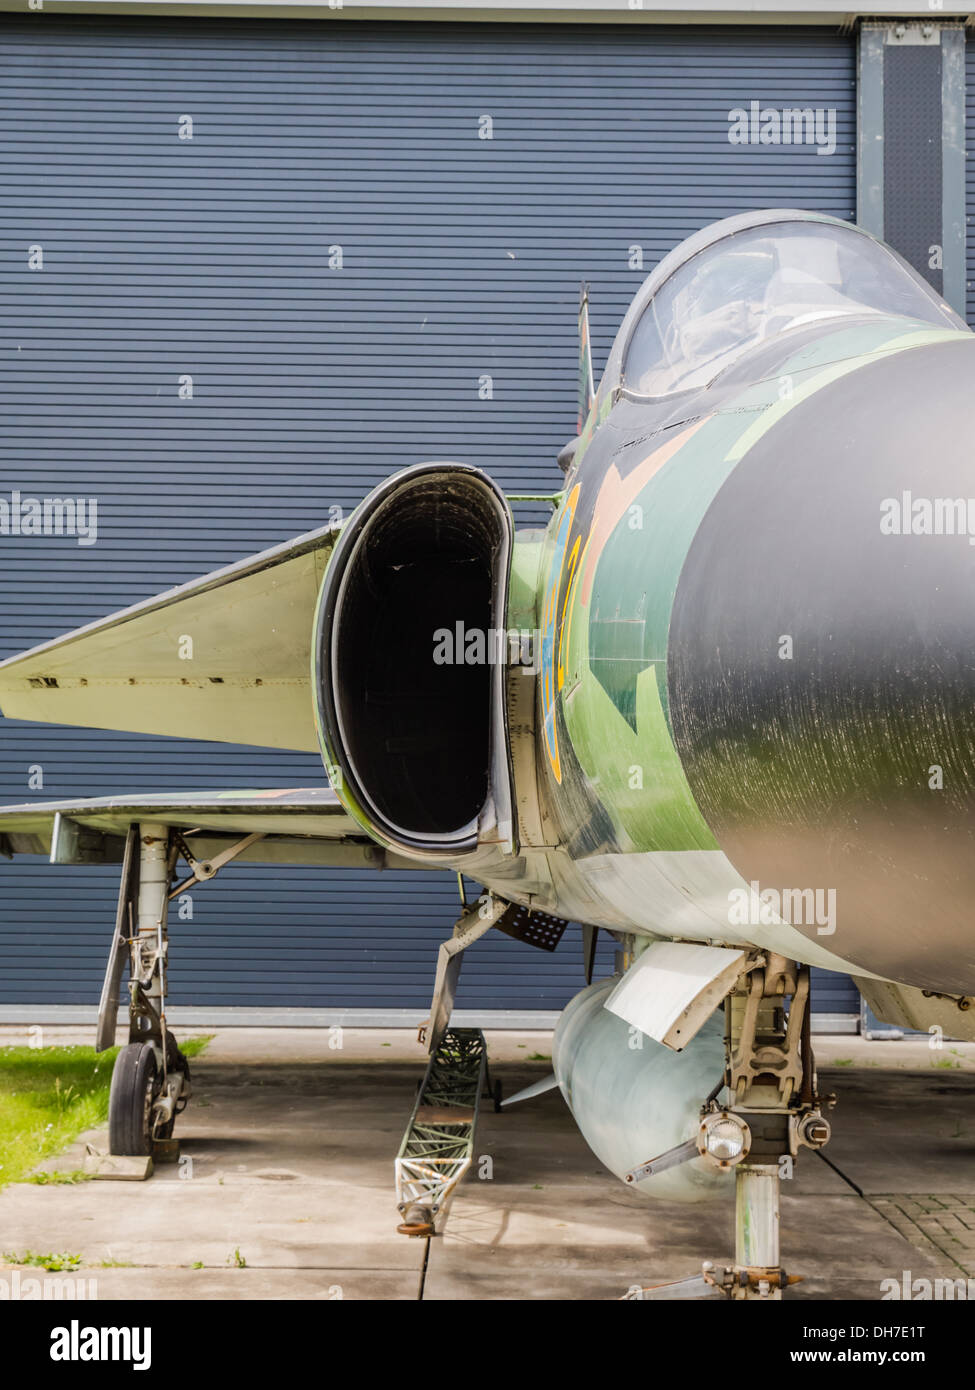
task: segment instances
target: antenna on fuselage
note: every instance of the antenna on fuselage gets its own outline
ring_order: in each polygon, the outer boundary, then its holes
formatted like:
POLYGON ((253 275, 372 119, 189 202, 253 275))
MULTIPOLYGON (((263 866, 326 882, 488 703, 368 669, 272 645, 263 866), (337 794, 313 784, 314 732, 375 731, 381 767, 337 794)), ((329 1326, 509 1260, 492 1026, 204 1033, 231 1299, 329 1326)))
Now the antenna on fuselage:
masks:
POLYGON ((577 431, 580 435, 589 415, 595 393, 591 348, 589 317, 589 285, 584 280, 580 285, 580 297, 578 319, 579 353, 578 374, 578 408, 577 431))

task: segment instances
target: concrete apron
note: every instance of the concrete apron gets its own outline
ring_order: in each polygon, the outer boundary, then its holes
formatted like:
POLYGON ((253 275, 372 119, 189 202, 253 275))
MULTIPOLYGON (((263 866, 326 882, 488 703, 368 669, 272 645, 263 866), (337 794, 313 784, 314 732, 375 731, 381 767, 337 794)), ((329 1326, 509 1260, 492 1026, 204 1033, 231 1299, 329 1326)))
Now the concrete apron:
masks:
MULTIPOLYGON (((88 1182, 69 1186, 13 1185, 0 1194, 2 1249, 81 1253, 82 1275, 97 1282, 97 1298, 416 1299, 424 1243, 397 1235, 392 1166, 424 1060, 412 1034, 396 1030, 344 1030, 341 1050, 328 1050, 327 1030, 223 1030, 193 1067, 195 1097, 177 1125, 184 1163, 159 1167, 147 1183, 88 1182)), ((782 1184, 782 1249, 785 1268, 807 1277, 788 1297, 879 1299, 883 1279, 975 1277, 975 1113, 975 1046, 932 1053, 923 1041, 892 1044, 840 1038, 817 1043, 823 1089, 840 1096, 828 1156, 845 1177, 812 1154, 802 1155, 793 1180, 782 1184)), ((729 1262, 733 1246, 734 1198, 691 1207, 642 1201, 604 1171, 587 1148, 557 1091, 496 1116, 489 1106, 480 1113, 476 1164, 455 1201, 445 1236, 432 1242, 425 1299, 581 1299, 618 1297, 630 1285, 655 1283, 696 1273, 703 1258, 729 1262)), ((549 1071, 550 1035, 490 1033, 492 1066, 509 1094, 549 1071)), ((46 1168, 67 1171, 80 1167, 85 1141, 107 1148, 105 1131, 90 1132, 46 1168)), ((5 1028, 0 1043, 19 1041, 5 1028)))

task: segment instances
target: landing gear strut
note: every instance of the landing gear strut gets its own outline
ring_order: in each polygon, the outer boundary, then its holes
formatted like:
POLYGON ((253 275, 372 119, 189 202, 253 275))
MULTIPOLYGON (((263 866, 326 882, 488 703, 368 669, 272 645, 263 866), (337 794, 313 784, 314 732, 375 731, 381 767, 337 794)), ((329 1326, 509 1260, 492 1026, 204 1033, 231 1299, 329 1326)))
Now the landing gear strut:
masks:
POLYGON ((114 1067, 109 1104, 109 1152, 115 1155, 143 1156, 158 1153, 171 1141, 176 1115, 183 1110, 191 1094, 189 1064, 167 1027, 165 1013, 166 975, 168 952, 167 915, 169 892, 178 849, 166 825, 144 823, 130 828, 125 853, 113 949, 102 997, 97 1044, 100 1049, 113 1043, 119 982, 127 958, 129 965, 129 1042, 119 1053, 114 1067))
POLYGON ((836 1102, 833 1096, 819 1098, 810 1037, 809 968, 772 954, 753 957, 725 1001, 725 1071, 721 1083, 704 1104, 697 1136, 633 1170, 626 1176, 629 1183, 696 1157, 719 1169, 734 1170, 736 1179, 736 1244, 734 1265, 722 1268, 706 1262, 700 1275, 669 1284, 631 1289, 625 1297, 632 1300, 669 1300, 716 1297, 740 1300, 778 1300, 784 1288, 802 1279, 782 1269, 779 1245, 779 1185, 782 1178, 790 1178, 800 1148, 820 1149, 830 1138, 830 1126, 822 1111, 836 1102), (724 1090, 724 1105, 717 1101, 724 1090))
POLYGON ((207 860, 196 859, 190 837, 159 823, 145 822, 130 826, 126 840, 114 935, 99 1006, 96 1052, 114 1045, 120 986, 126 963, 129 967, 129 1041, 116 1060, 109 1101, 110 1154, 125 1156, 176 1157, 172 1137, 175 1118, 185 1107, 191 1094, 189 1063, 167 1027, 165 1011, 168 960, 167 903, 191 885, 208 881, 264 835, 258 831, 224 847, 207 860), (181 855, 192 872, 182 882, 175 882, 176 865, 181 855))

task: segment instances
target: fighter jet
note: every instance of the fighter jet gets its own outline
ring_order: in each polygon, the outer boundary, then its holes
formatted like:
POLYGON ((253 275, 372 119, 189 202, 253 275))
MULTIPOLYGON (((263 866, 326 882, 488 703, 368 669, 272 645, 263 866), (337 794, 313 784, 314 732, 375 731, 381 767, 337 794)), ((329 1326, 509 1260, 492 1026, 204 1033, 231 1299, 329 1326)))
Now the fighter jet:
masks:
POLYGON ((397 1163, 401 1230, 436 1235, 470 1153, 470 1126, 487 1065, 481 1044, 450 1025, 462 951, 491 928, 551 949, 568 921, 583 923, 589 967, 598 930, 617 940, 618 974, 586 986, 561 1015, 552 1053, 556 1083, 595 1154, 632 1189, 648 1196, 693 1200, 736 1186, 739 1218, 735 1261, 636 1296, 777 1299, 790 1280, 778 1253, 778 1183, 801 1151, 829 1140, 829 1098, 820 1096, 810 1038, 810 966, 849 973, 880 1018, 972 1040, 975 979, 975 507, 973 473, 975 335, 896 253, 857 227, 816 213, 774 209, 725 219, 689 237, 659 264, 634 297, 595 389, 585 293, 580 306, 579 431, 558 457, 564 477, 546 529, 515 530, 509 501, 482 469, 448 461, 407 466, 372 492, 350 516, 0 663, 0 707, 9 718, 320 752, 329 784, 316 789, 106 798, 0 807, 0 848, 72 863, 119 861, 121 885, 99 1018, 98 1046, 114 1042, 121 980, 128 965, 130 1040, 116 1061, 109 1122, 113 1153, 142 1155, 168 1136, 189 1094, 189 1070, 166 1025, 167 900, 238 862, 450 869, 484 886, 440 951, 426 1036, 431 1061, 397 1163))

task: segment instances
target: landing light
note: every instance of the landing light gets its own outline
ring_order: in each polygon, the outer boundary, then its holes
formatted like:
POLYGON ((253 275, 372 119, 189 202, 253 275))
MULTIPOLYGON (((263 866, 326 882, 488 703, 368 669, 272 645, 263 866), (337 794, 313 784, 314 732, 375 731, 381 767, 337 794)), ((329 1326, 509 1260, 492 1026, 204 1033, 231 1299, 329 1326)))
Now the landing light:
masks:
POLYGON ((716 1163, 723 1168, 734 1166, 747 1156, 751 1140, 750 1130, 746 1122, 733 1114, 726 1112, 720 1112, 705 1116, 699 1132, 698 1147, 700 1154, 716 1163))

